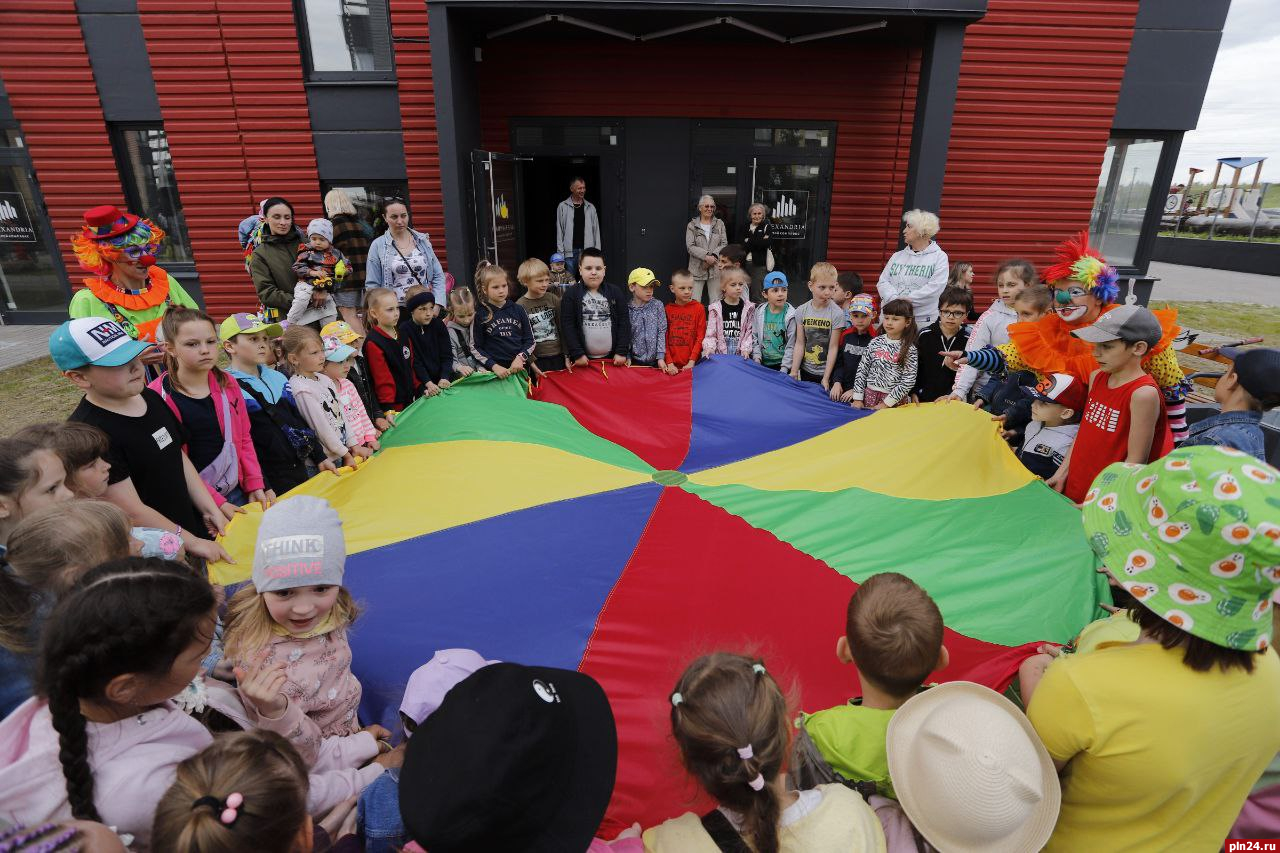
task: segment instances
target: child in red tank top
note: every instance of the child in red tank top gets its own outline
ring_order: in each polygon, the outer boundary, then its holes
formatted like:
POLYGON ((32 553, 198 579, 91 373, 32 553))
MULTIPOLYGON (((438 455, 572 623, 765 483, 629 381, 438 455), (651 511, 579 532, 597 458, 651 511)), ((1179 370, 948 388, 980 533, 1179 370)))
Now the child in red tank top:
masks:
POLYGON ((1158 319, 1146 308, 1125 305, 1101 316, 1093 325, 1074 331, 1074 335, 1093 344, 1099 369, 1091 375, 1088 400, 1076 440, 1061 468, 1048 482, 1077 503, 1082 502, 1095 477, 1108 465, 1116 462, 1145 463, 1161 458, 1173 449, 1172 436, 1160 390, 1156 382, 1142 370, 1141 360, 1162 335, 1158 319))

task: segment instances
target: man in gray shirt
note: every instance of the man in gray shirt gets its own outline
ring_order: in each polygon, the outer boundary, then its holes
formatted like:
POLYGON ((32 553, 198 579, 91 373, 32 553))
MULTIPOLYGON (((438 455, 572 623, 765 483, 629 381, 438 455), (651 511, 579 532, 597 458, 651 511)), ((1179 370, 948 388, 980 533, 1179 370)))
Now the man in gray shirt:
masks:
POLYGON ((582 177, 576 177, 570 182, 570 196, 557 206, 557 251, 565 256, 566 270, 575 275, 582 250, 589 247, 602 248, 600 226, 595 206, 585 199, 586 185, 582 177))

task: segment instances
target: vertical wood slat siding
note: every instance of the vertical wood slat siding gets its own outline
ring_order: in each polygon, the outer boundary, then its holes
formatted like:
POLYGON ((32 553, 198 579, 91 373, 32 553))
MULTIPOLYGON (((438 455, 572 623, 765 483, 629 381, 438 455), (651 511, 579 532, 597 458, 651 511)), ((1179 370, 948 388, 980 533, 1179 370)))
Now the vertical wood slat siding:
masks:
MULTIPOLYGON (((697 69, 714 69, 710 79, 692 69, 692 48, 685 44, 645 44, 510 40, 489 45, 479 71, 482 144, 489 150, 510 151, 510 118, 514 116, 602 116, 635 117, 696 116, 701 118, 836 121, 837 133, 827 256, 840 269, 853 268, 872 284, 896 243, 906 177, 921 53, 917 46, 839 45, 768 48, 770 85, 737 92, 718 83, 737 69, 749 69, 760 44, 705 44, 696 48, 697 69), (573 56, 571 63, 547 61, 555 56, 573 56)), ((677 198, 670 203, 684 206, 689 199, 677 198)))
POLYGON ((447 258, 437 130, 428 25, 427 3, 423 0, 389 0, 393 37, 412 40, 395 42, 396 71, 404 140, 404 153, 415 229, 429 233, 433 248, 447 269, 447 258))
POLYGON ((1025 257, 1041 267, 1049 262, 1054 244, 1087 226, 1133 34, 1138 0, 990 0, 987 17, 967 27, 940 214, 943 229, 938 240, 953 261, 974 262, 979 305, 988 305, 995 292, 990 278, 998 261, 1008 257, 1025 257))
POLYGON ((324 216, 303 76, 297 25, 290 0, 139 0, 141 18, 193 249, 208 310, 217 318, 257 306, 256 294, 244 268, 235 233, 238 222, 255 210, 259 201, 274 194, 288 198, 303 229, 311 218, 324 216))
MULTIPOLYGON (((69 277, 76 287, 84 275, 70 247, 70 238, 83 224, 83 211, 98 204, 124 205, 124 198, 97 90, 73 0, 30 0, 19 5, 0 5, 0 31, 3 35, 3 46, 0 50, 0 73, 29 152, 69 277)), ((50 289, 59 286, 50 280, 50 289)))

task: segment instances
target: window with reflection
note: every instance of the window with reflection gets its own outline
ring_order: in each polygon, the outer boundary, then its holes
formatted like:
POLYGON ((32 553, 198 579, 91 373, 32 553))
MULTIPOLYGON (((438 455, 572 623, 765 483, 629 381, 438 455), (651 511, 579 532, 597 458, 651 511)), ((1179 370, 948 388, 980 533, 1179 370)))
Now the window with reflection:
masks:
POLYGON ((1155 179, 1164 146, 1164 140, 1132 137, 1112 137, 1108 143, 1096 191, 1090 224, 1090 243, 1116 267, 1133 266, 1144 220, 1152 198, 1155 179))
POLYGON ((160 126, 120 125, 113 128, 113 139, 120 175, 125 189, 127 201, 132 213, 152 219, 167 235, 157 258, 160 265, 193 263, 193 257, 166 134, 160 126))
POLYGON ((297 0, 301 26, 305 38, 309 75, 314 80, 363 79, 390 79, 394 68, 387 0, 297 0))

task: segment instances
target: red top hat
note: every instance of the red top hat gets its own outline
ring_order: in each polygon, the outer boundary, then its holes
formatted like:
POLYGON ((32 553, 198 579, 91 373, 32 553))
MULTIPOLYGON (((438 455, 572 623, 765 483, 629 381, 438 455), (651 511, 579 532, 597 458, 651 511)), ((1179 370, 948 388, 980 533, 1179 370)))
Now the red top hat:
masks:
POLYGON ((141 219, 133 214, 121 211, 113 205, 102 205, 86 211, 83 216, 86 223, 85 234, 89 239, 102 240, 121 235, 133 230, 141 219))

